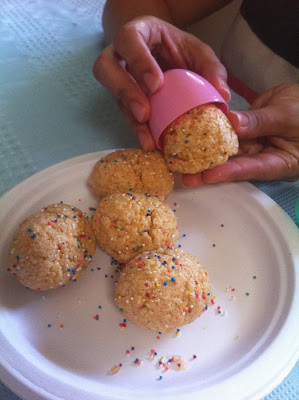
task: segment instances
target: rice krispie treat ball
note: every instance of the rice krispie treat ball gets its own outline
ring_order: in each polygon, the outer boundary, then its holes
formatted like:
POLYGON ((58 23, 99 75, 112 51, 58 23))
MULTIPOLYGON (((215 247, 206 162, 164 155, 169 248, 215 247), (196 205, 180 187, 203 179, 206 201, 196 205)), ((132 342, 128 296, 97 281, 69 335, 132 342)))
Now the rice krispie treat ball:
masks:
POLYGON ((141 149, 135 148, 134 149, 118 150, 109 154, 98 161, 89 177, 88 181, 94 193, 97 197, 102 198, 113 193, 123 191, 133 191, 136 193, 148 193, 152 195, 157 196, 163 200, 168 196, 173 189, 174 181, 173 175, 168 168, 164 155, 159 151, 149 152, 145 152, 141 149))
POLYGON ((178 236, 177 221, 175 216, 169 205, 148 194, 128 193, 115 193, 101 200, 93 217, 92 226, 94 232, 98 243, 102 249, 121 263, 126 262, 133 257, 146 250, 156 249, 161 247, 174 246, 178 236))
POLYGON ((173 121, 163 132, 164 138, 164 153, 169 168, 174 171, 192 174, 212 168, 227 161, 228 157, 237 154, 238 150, 238 138, 228 119, 222 111, 213 104, 205 104, 197 107, 185 113, 173 121))
POLYGON ((176 328, 190 323, 200 316, 207 308, 210 303, 211 293, 211 281, 205 268, 200 264, 196 258, 180 249, 167 249, 163 250, 142 253, 137 257, 127 263, 119 278, 116 288, 116 296, 115 300, 124 317, 144 329, 159 332, 170 332, 176 328))
POLYGON ((34 290, 46 290, 56 288, 67 284, 75 280, 83 274, 96 250, 96 241, 90 224, 79 209, 61 203, 51 205, 32 215, 25 219, 16 231, 12 240, 9 258, 9 270, 12 275, 16 276, 20 283, 34 290))

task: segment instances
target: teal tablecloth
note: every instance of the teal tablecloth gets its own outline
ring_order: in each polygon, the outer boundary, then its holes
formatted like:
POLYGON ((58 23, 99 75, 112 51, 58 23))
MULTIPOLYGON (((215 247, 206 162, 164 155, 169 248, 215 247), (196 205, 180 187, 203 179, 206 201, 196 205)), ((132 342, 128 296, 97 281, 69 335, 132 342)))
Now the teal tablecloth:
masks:
MULTIPOLYGON (((112 96, 94 80, 92 73, 92 64, 105 44, 101 24, 101 17, 104 0, 1 0, 0 8, 0 195, 31 175, 49 166, 74 156, 99 150, 138 146, 137 141, 121 115, 112 96)), ((281 183, 265 182, 256 185, 275 200, 295 222, 295 203, 299 193, 299 183, 281 183)), ((267 396, 265 400, 292 400, 299 399, 299 362, 287 377, 272 393, 267 396)), ((15 400, 19 398, 0 382, 0 400, 15 400)), ((230 109, 243 109, 248 105, 234 93, 230 109)))

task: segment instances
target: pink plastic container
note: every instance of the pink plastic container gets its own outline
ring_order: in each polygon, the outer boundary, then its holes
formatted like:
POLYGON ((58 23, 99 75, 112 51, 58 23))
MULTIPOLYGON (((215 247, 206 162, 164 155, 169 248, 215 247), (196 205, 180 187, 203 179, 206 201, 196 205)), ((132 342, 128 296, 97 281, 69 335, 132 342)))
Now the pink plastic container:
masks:
POLYGON ((164 72, 164 86, 150 97, 151 113, 149 121, 149 125, 158 149, 163 149, 163 139, 162 134, 165 128, 180 115, 200 105, 209 103, 213 103, 221 109, 226 114, 228 111, 228 106, 222 97, 218 92, 207 80, 195 73, 184 69, 175 69, 164 72))

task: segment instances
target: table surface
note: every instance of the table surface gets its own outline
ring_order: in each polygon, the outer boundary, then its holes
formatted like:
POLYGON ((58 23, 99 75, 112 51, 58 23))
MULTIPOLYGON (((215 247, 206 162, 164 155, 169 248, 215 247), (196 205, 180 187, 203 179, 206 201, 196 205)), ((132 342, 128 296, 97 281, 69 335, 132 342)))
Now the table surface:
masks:
MULTIPOLYGON (((138 146, 138 142, 127 125, 119 110, 113 97, 95 81, 92 72, 93 63, 105 44, 101 23, 104 0, 2 0, 0 6, 0 185, 0 196, 28 177, 45 168, 72 157, 95 151, 138 146)), ((295 203, 299 193, 299 183, 271 182, 255 182, 256 186, 267 194, 279 204, 295 222, 295 203)), ((264 399, 266 400, 294 400, 299 398, 299 362, 277 388, 264 399)), ((240 110, 248 107, 247 103, 233 92, 230 109, 240 110)), ((0 400, 15 400, 20 399, 0 382, 0 400)))

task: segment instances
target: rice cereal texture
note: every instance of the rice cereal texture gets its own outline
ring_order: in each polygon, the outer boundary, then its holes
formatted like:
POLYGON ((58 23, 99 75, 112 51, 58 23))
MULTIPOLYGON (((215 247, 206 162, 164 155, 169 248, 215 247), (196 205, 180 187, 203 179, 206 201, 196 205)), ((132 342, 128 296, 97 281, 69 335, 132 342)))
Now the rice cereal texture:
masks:
POLYGON ((46 290, 56 288, 67 284, 75 280, 83 274, 96 250, 96 241, 90 223, 79 209, 61 203, 51 205, 32 215, 25 219, 16 231, 11 244, 9 259, 9 272, 18 279, 20 283, 34 290, 46 290))
POLYGON ((211 104, 206 104, 195 108, 183 114, 171 123, 163 132, 164 138, 164 152, 166 160, 170 169, 177 172, 193 174, 212 168, 227 161, 229 156, 237 154, 239 145, 237 136, 225 114, 218 108, 211 104))
POLYGON ((202 314, 210 303, 211 293, 211 282, 206 270, 195 257, 178 248, 148 252, 144 252, 138 257, 127 263, 117 283, 115 300, 118 306, 122 311, 124 317, 140 327, 149 330, 159 332, 170 332, 174 329, 192 322, 202 314))
POLYGON ((161 201, 157 197, 136 193, 115 193, 101 200, 93 217, 92 226, 98 243, 102 249, 119 262, 124 263, 145 250, 151 250, 161 247, 174 246, 178 236, 177 221, 175 216, 169 205, 161 201))
POLYGON ((167 168, 167 164, 163 153, 156 150, 153 152, 145 152, 141 149, 133 148, 135 149, 119 150, 111 153, 99 160, 93 169, 88 181, 95 195, 101 199, 106 196, 116 192, 125 191, 125 192, 130 190, 139 193, 148 193, 152 195, 157 196, 163 200, 168 196, 173 189, 174 181, 172 172, 167 168))

